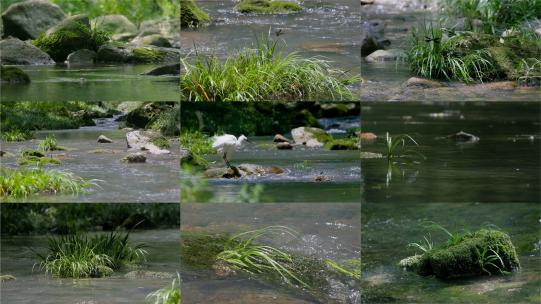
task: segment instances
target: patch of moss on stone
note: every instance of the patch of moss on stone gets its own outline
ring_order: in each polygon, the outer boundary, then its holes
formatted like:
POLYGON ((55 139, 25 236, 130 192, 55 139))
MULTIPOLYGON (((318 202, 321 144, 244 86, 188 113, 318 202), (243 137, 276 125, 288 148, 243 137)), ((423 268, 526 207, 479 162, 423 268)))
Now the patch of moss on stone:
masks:
POLYGON ((290 13, 302 11, 302 7, 298 4, 293 2, 273 0, 241 0, 241 2, 235 6, 236 10, 242 13, 256 13, 261 14, 284 13, 290 13))
POLYGON ((30 79, 28 75, 21 69, 17 67, 9 66, 2 66, 4 65, 0 66, 0 80, 2 83, 19 84, 26 84, 30 83, 30 79))
POLYGON ((162 149, 170 148, 170 144, 168 139, 163 136, 157 136, 150 139, 150 142, 162 149))
POLYGON ((43 157, 29 156, 27 157, 20 157, 17 161, 18 164, 22 166, 27 165, 33 165, 40 164, 38 165, 55 164, 61 164, 61 161, 58 159, 50 157, 43 157))
POLYGON ((359 148, 359 140, 356 138, 347 138, 343 139, 334 139, 327 142, 324 147, 327 149, 332 150, 358 150, 359 148))
POLYGON ((140 48, 134 48, 132 51, 132 55, 130 59, 130 61, 143 63, 147 63, 160 62, 164 59, 165 55, 161 50, 155 49, 142 47, 140 48))
POLYGON ((28 149, 29 150, 25 150, 21 153, 22 157, 36 157, 40 158, 41 157, 45 157, 45 154, 42 152, 38 150, 28 149))
POLYGON ((308 130, 313 136, 316 139, 320 142, 322 143, 326 143, 332 141, 333 139, 332 135, 329 134, 323 130, 315 128, 307 128, 308 130))
POLYGON ((212 265, 216 262, 217 255, 224 250, 225 245, 228 241, 229 237, 223 234, 215 234, 213 235, 197 233, 186 233, 182 232, 181 249, 181 263, 195 269, 211 269, 212 265))
POLYGON ((200 26, 205 23, 211 22, 211 19, 207 13, 200 8, 195 4, 194 0, 181 0, 180 3, 181 12, 180 15, 181 23, 181 27, 196 27, 200 26))

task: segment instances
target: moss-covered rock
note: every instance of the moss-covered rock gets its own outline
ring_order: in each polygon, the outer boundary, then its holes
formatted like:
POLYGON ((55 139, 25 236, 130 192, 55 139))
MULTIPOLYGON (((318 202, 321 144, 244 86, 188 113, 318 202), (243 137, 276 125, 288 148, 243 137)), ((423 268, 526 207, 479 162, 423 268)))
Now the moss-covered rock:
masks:
POLYGON ((145 47, 141 47, 139 48, 134 48, 132 51, 132 55, 130 58, 131 61, 143 63, 162 62, 166 54, 162 51, 158 49, 149 48, 145 47))
POLYGON ((165 149, 170 148, 170 143, 168 139, 163 136, 159 135, 151 138, 150 141, 152 143, 160 148, 165 149))
POLYGON ((402 260, 399 265, 409 270, 415 271, 422 275, 434 275, 439 278, 448 279, 463 277, 499 274, 516 270, 520 267, 518 256, 509 236, 505 233, 497 230, 482 229, 476 232, 465 234, 457 241, 440 246, 426 252, 420 257, 412 257, 402 260))
POLYGON ((11 66, 0 66, 0 80, 2 83, 19 84, 26 84, 30 83, 30 79, 28 75, 23 71, 20 68, 11 66))
POLYGON ((37 150, 29 149, 27 150, 25 150, 21 153, 22 157, 39 157, 37 158, 45 157, 45 154, 42 152, 37 150))
MULTIPOLYGON (((9 36, 16 37, 22 40, 33 39, 39 36, 44 31, 62 21, 66 16, 59 6, 48 1, 42 0, 29 0, 27 1, 20 1, 9 6, 2 15, 3 31, 4 36, 9 36)), ((2 1, 2 5, 4 5, 5 1, 2 1)))
POLYGON ((195 4, 194 0, 180 0, 181 10, 181 15, 180 13, 181 21, 181 27, 197 27, 211 21, 209 15, 195 4))
POLYGON ((102 45, 110 39, 104 32, 91 30, 89 20, 86 15, 76 15, 65 19, 59 24, 53 27, 34 40, 33 44, 51 56, 51 58, 57 62, 63 62, 70 53, 82 49, 96 50, 102 45))
POLYGON ((21 156, 17 161, 18 164, 22 166, 27 165, 33 165, 40 164, 38 165, 55 164, 61 164, 61 162, 59 159, 50 157, 45 157, 27 156, 28 157, 21 156))
POLYGON ((284 13, 292 13, 302 11, 302 7, 298 4, 294 2, 289 1, 267 0, 241 0, 240 3, 235 6, 236 10, 242 13, 256 13, 261 14, 284 13))
POLYGON ((327 149, 332 150, 358 150, 359 148, 359 142, 358 138, 346 138, 342 139, 333 139, 327 142, 324 147, 327 149))

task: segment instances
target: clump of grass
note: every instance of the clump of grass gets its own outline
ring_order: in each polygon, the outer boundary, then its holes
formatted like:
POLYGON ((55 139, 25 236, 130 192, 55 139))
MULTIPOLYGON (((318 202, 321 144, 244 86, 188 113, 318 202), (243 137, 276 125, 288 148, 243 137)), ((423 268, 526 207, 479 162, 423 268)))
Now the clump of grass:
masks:
POLYGON ((36 168, 32 169, 13 169, 4 167, 0 169, 0 197, 17 198, 25 198, 31 195, 43 193, 50 194, 71 194, 76 195, 80 193, 85 192, 84 188, 95 184, 95 181, 85 181, 71 173, 56 170, 36 168))
POLYGON ((212 154, 216 153, 212 146, 212 139, 207 135, 199 131, 184 131, 180 136, 180 143, 181 147, 190 151, 194 163, 205 167, 208 165, 208 161, 202 155, 212 154))
POLYGON ((392 136, 387 132, 386 135, 386 156, 388 160, 394 158, 403 157, 420 156, 424 158, 424 156, 417 151, 411 149, 407 146, 408 141, 412 143, 416 146, 418 146, 418 144, 412 137, 407 134, 396 135, 392 136))
POLYGON ((18 142, 27 140, 33 138, 33 134, 30 130, 26 130, 12 129, 14 130, 3 131, 1 136, 2 140, 3 140, 7 142, 18 142))
POLYGON ((144 244, 138 244, 132 247, 128 242, 129 233, 122 234, 117 232, 112 232, 108 234, 91 236, 78 234, 59 237, 50 237, 48 240, 48 255, 37 255, 41 260, 38 267, 53 276, 62 277, 82 278, 91 277, 101 277, 109 275, 123 266, 141 263, 144 261, 147 254, 144 244))
POLYGON ((339 274, 344 275, 352 279, 356 280, 360 280, 361 274, 361 268, 360 259, 354 259, 348 260, 343 263, 339 263, 336 261, 330 259, 326 259, 325 262, 327 266, 335 272, 339 274))
POLYGON ((502 269, 505 269, 505 264, 499 253, 495 250, 489 246, 482 248, 480 251, 478 247, 475 247, 475 250, 477 258, 477 262, 479 266, 483 272, 489 275, 495 274, 502 274, 507 275, 511 273, 502 269))
POLYGON ((59 146, 54 135, 50 134, 51 135, 47 135, 45 139, 40 141, 38 145, 38 150, 44 152, 50 151, 65 150, 65 147, 59 146))
POLYGON ((529 58, 525 59, 521 59, 519 67, 519 72, 521 76, 518 79, 519 83, 526 85, 539 85, 541 82, 541 60, 536 58, 529 58))
POLYGON ((467 83, 475 81, 481 81, 493 79, 498 75, 498 70, 494 63, 490 52, 483 43, 479 43, 472 33, 465 32, 461 33, 450 31, 445 32, 441 27, 435 27, 431 24, 427 26, 426 23, 422 28, 420 33, 415 27, 412 31, 411 47, 406 51, 406 56, 412 72, 425 78, 435 79, 459 80, 467 83))
POLYGON ((359 76, 347 76, 345 72, 336 69, 331 66, 330 62, 318 57, 304 58, 295 52, 284 55, 276 40, 272 40, 267 37, 261 37, 252 48, 245 48, 232 55, 223 63, 214 55, 207 57, 196 54, 193 63, 189 63, 188 58, 180 58, 186 72, 181 77, 180 83, 182 99, 192 101, 258 101, 281 100, 357 100, 356 96, 347 86, 359 80, 359 76))
POLYGON ((180 290, 181 281, 180 274, 177 273, 177 278, 174 279, 169 286, 167 286, 149 294, 148 294, 146 298, 147 302, 155 304, 181 304, 181 288, 180 290))
POLYGON ((294 271, 292 267, 293 261, 292 256, 286 252, 268 245, 261 245, 254 243, 261 237, 273 234, 277 234, 295 237, 297 232, 287 227, 281 226, 269 226, 264 228, 241 233, 232 236, 226 243, 222 252, 217 255, 216 260, 224 262, 232 267, 245 271, 252 274, 260 274, 277 275, 287 283, 293 285, 299 284, 305 287, 310 288, 294 271))

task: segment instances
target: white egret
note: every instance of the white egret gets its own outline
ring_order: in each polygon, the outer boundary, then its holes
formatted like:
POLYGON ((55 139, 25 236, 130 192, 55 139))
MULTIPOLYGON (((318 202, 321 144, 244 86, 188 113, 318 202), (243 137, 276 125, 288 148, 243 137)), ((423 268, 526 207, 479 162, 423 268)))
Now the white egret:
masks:
POLYGON ((248 141, 247 137, 241 134, 237 139, 234 135, 226 134, 223 135, 214 137, 213 140, 212 148, 216 150, 217 152, 222 154, 222 157, 226 163, 227 167, 231 167, 230 162, 232 156, 236 150, 236 149, 240 149, 243 145, 245 141, 248 141))

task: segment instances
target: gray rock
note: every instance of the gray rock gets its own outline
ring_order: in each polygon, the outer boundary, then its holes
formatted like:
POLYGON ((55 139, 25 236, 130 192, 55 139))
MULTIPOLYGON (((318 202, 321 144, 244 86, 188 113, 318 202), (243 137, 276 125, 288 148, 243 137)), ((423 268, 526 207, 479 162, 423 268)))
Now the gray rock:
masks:
POLYGON ((2 64, 11 65, 53 65, 55 63, 48 54, 44 52, 30 43, 16 38, 9 38, 0 41, 0 60, 2 64))
POLYGON ((23 40, 32 39, 36 38, 43 32, 62 21, 66 16, 60 7, 48 1, 42 0, 29 0, 13 4, 2 14, 3 32, 3 36, 11 36, 19 38, 23 40))
POLYGON ((419 88, 423 89, 434 88, 438 88, 443 86, 440 82, 433 80, 423 78, 415 77, 410 77, 403 85, 404 87, 411 88, 419 88))
POLYGON ((150 20, 144 21, 140 24, 139 29, 139 36, 144 36, 156 34, 160 34, 164 36, 171 36, 179 33, 180 29, 180 25, 178 20, 172 19, 167 19, 163 20, 150 20))
POLYGON ((49 54, 56 62, 64 62, 69 54, 80 49, 87 49, 92 47, 92 39, 90 31, 90 22, 88 16, 83 14, 67 17, 60 23, 52 27, 46 31, 44 36, 34 42, 36 46, 49 54))
POLYGON ((92 26, 97 28, 97 29, 111 33, 112 35, 119 34, 130 34, 135 36, 138 31, 137 26, 131 22, 128 18, 123 15, 119 14, 112 15, 108 15, 100 16, 92 20, 92 26))
POLYGON ((97 140, 98 143, 112 143, 113 141, 104 135, 103 134, 99 136, 97 140))
POLYGON ((276 144, 276 148, 280 150, 289 150, 293 149, 293 146, 288 142, 280 142, 276 144))
POLYGON ((293 139, 296 144, 301 144, 311 148, 319 148, 323 147, 325 142, 331 139, 330 135, 327 134, 323 129, 308 127, 297 127, 299 128, 292 129, 291 132, 293 139))
POLYGON ((279 167, 275 166, 263 166, 252 164, 242 164, 237 167, 233 166, 229 168, 224 167, 222 168, 209 168, 204 172, 204 176, 208 178, 236 178, 253 175, 258 176, 266 176, 272 174, 281 174, 285 172, 285 170, 279 167))
POLYGON ((128 148, 134 151, 147 151, 152 154, 168 154, 171 152, 168 150, 159 148, 158 146, 152 143, 153 138, 161 137, 157 132, 151 131, 145 131, 137 130, 126 133, 126 137, 127 143, 128 148))
POLYGON ((109 62, 122 63, 127 61, 129 56, 130 50, 125 46, 118 46, 111 44, 104 44, 98 49, 97 56, 97 61, 102 62, 109 62))
POLYGON ((280 134, 276 134, 273 141, 276 143, 280 143, 284 142, 289 143, 290 141, 284 136, 280 134))
POLYGON ((160 34, 154 34, 150 35, 137 37, 131 42, 132 44, 141 46, 150 45, 160 47, 172 47, 172 46, 169 40, 160 34))
POLYGON ((386 50, 378 50, 372 53, 365 58, 366 61, 370 63, 379 63, 388 61, 392 61, 401 60, 405 58, 405 54, 404 50, 398 49, 390 49, 386 50))
POLYGON ((372 21, 366 21, 362 23, 361 36, 361 56, 366 56, 370 54, 379 49, 384 49, 390 45, 390 41, 384 38, 385 23, 380 20, 376 20, 372 21))
POLYGON ((165 75, 179 75, 180 73, 180 67, 181 69, 180 63, 174 63, 176 64, 171 64, 162 66, 155 68, 148 72, 144 73, 144 75, 158 76, 165 75))
POLYGON ((17 67, 11 66, 2 66, 4 65, 0 66, 0 82, 4 83, 15 84, 26 84, 30 83, 30 79, 29 77, 24 71, 17 67))
POLYGON ((139 152, 135 153, 131 153, 125 156, 122 160, 123 162, 132 163, 142 163, 146 162, 146 156, 142 153, 139 152))
POLYGON ((71 65, 91 65, 94 63, 97 56, 97 53, 91 50, 86 49, 82 49, 71 53, 68 56, 66 62, 67 63, 71 65))
POLYGON ((454 134, 448 135, 447 138, 450 139, 454 140, 458 142, 476 142, 480 140, 480 138, 472 134, 467 133, 462 131, 461 131, 454 134))
POLYGON ((134 270, 136 271, 132 271, 125 274, 124 277, 128 279, 171 279, 175 277, 172 273, 164 272, 149 271, 143 270, 134 270))
POLYGON ((113 62, 117 63, 119 62, 142 63, 164 63, 173 62, 178 63, 180 60, 180 50, 172 48, 149 46, 142 47, 128 46, 120 46, 112 44, 105 44, 98 49, 97 56, 97 60, 100 62, 113 62))

